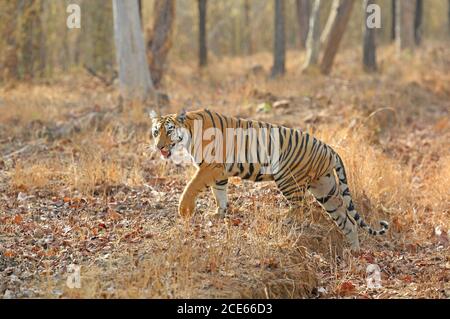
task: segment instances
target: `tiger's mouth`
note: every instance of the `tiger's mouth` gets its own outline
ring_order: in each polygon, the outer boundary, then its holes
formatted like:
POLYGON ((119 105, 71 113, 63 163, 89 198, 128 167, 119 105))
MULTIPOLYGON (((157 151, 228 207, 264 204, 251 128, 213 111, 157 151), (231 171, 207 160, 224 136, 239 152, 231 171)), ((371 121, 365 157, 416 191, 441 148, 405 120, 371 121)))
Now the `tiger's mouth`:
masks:
POLYGON ((160 150, 161 155, 166 159, 170 158, 170 157, 172 154, 172 150, 175 145, 175 143, 171 144, 170 146, 166 147, 165 147, 161 149, 160 150))
POLYGON ((167 159, 168 158, 171 156, 171 150, 169 150, 161 149, 160 152, 163 157, 167 159))

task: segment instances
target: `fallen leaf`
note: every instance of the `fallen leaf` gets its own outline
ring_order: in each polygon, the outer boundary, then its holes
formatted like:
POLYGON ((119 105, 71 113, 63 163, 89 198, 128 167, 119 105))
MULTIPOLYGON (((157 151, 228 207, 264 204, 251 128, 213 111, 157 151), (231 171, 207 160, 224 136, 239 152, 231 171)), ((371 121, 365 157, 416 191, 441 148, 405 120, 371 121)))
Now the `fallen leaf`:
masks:
POLYGON ((365 260, 367 263, 374 264, 375 262, 374 256, 370 253, 363 253, 360 257, 361 260, 365 260))
POLYGON ((21 192, 19 192, 17 198, 17 200, 21 201, 25 201, 27 199, 27 195, 25 193, 21 192))
POLYGON ((3 255, 6 257, 11 258, 15 256, 15 253, 14 252, 10 250, 6 250, 3 255))
POLYGON ((406 275, 401 278, 402 280, 403 281, 407 283, 411 283, 413 281, 413 277, 410 275, 406 275))
POLYGON ((234 226, 239 226, 241 223, 242 222, 241 219, 237 218, 233 218, 232 220, 231 218, 231 224, 234 226))
POLYGON ((259 265, 262 265, 268 268, 275 269, 273 268, 278 268, 278 263, 274 257, 269 257, 271 258, 266 258, 259 262, 259 265))
POLYGON ((211 260, 209 264, 209 271, 212 272, 212 273, 217 271, 217 263, 213 260, 211 260))
POLYGON ((114 220, 112 221, 118 220, 122 218, 122 217, 123 216, 115 211, 111 210, 111 212, 110 210, 107 216, 109 219, 114 220))
POLYGON ((355 291, 356 287, 355 286, 352 282, 348 281, 344 281, 344 282, 340 284, 337 290, 338 295, 343 296, 351 294, 355 291))
POLYGON ((23 220, 22 216, 20 215, 16 215, 14 218, 13 222, 16 224, 21 224, 23 220))
POLYGON ((288 108, 290 105, 290 101, 288 100, 278 100, 280 101, 277 101, 273 104, 273 108, 281 108, 279 109, 284 108, 288 108))
POLYGON ((435 235, 439 244, 447 246, 449 244, 450 240, 450 232, 440 226, 436 226, 438 227, 435 227, 434 232, 435 235))

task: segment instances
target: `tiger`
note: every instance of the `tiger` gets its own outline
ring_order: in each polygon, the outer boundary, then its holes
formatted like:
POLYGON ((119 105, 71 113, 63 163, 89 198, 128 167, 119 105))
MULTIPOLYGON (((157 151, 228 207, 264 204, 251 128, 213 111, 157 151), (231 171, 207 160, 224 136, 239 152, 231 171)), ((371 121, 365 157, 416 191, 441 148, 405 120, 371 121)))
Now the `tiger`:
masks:
POLYGON ((199 193, 210 187, 216 203, 215 215, 226 218, 228 212, 227 187, 230 178, 235 177, 256 182, 267 181, 274 181, 280 192, 287 200, 292 211, 300 208, 306 190, 310 193, 331 218, 345 237, 353 251, 358 252, 360 248, 357 230, 358 226, 370 234, 376 236, 385 234, 389 226, 388 221, 380 221, 381 228, 376 230, 369 226, 356 211, 348 185, 346 173, 342 159, 333 148, 310 134, 298 129, 247 119, 226 116, 208 109, 187 112, 185 109, 175 114, 160 116, 154 111, 149 112, 152 120, 151 137, 157 150, 165 160, 170 158, 175 150, 180 147, 188 153, 197 170, 182 192, 178 207, 178 214, 185 218, 193 216, 196 205, 196 198, 199 193), (278 153, 274 161, 269 161, 257 152, 256 156, 249 151, 249 145, 256 145, 257 150, 262 149, 271 154, 278 153), (213 137, 217 140, 220 135, 229 137, 225 143, 215 143, 216 149, 211 148, 213 137), (235 154, 239 152, 245 154, 238 159, 235 154), (242 134, 227 134, 233 130, 242 134))

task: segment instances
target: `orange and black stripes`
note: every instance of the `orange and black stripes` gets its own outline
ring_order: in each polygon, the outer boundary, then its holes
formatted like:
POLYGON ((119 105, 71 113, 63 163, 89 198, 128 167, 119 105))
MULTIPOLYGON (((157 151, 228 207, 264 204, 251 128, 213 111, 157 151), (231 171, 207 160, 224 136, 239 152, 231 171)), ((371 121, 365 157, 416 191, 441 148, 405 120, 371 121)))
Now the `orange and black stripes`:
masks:
MULTIPOLYGON (((256 182, 274 180, 279 189, 295 208, 302 201, 305 190, 309 190, 351 242, 353 249, 360 246, 354 225, 358 225, 372 235, 380 235, 385 233, 388 227, 387 222, 381 221, 381 230, 374 230, 368 226, 356 211, 352 200, 343 163, 339 155, 328 145, 307 133, 300 130, 267 123, 225 116, 213 111, 207 109, 198 111, 185 113, 181 116, 169 116, 158 118, 161 123, 158 127, 163 131, 168 121, 179 127, 186 127, 191 137, 191 144, 188 149, 200 169, 194 179, 200 179, 202 175, 211 174, 217 177, 207 179, 214 191, 220 209, 225 210, 227 178, 236 176, 256 182), (209 129, 217 130, 222 136, 223 143, 220 147, 221 161, 211 163, 206 160, 201 153, 211 140, 205 141, 202 134, 209 129), (200 134, 201 145, 194 145, 192 136, 200 134), (201 132, 195 132, 195 121, 201 121, 201 132), (228 129, 233 129, 233 135, 229 135, 228 129), (274 153, 278 155, 273 158, 274 153)), ((180 206, 180 213, 186 207, 192 207, 192 199, 183 196, 180 206)), ((194 184, 203 185, 192 180, 183 194, 191 195, 199 190, 192 191, 194 184)))

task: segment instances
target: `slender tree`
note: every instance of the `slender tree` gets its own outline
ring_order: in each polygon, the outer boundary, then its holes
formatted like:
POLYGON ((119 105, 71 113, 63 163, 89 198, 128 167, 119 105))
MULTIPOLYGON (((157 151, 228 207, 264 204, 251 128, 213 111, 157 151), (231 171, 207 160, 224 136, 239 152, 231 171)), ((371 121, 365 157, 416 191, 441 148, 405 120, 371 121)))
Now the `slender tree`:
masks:
POLYGON ((153 28, 150 32, 147 44, 148 60, 150 68, 150 71, 154 85, 157 87, 161 82, 168 53, 172 45, 172 38, 175 16, 175 0, 155 0, 154 5, 154 23, 153 28))
POLYGON ((391 0, 391 40, 395 42, 396 36, 397 19, 397 15, 396 10, 397 12, 397 6, 396 1, 398 0, 391 0))
POLYGON ((376 53, 376 49, 375 34, 376 36, 375 28, 371 28, 368 24, 367 20, 370 14, 367 11, 368 6, 376 2, 373 0, 364 0, 364 6, 363 4, 364 14, 364 26, 363 31, 364 29, 363 44, 363 67, 366 72, 373 72, 377 70, 376 53))
POLYGON ((340 0, 333 0, 328 18, 324 28, 321 35, 320 40, 321 45, 324 45, 328 41, 330 34, 332 28, 337 15, 340 4, 340 0))
POLYGON ((422 36, 422 29, 423 9, 423 0, 416 0, 416 5, 414 23, 414 32, 415 42, 416 46, 421 44, 422 36))
POLYGON ((206 41, 207 37, 206 23, 207 15, 207 0, 198 0, 199 23, 199 66, 204 68, 207 64, 207 45, 206 41))
POLYGON ((1 3, 1 11, 4 19, 0 25, 0 45, 2 49, 2 54, 0 54, 0 81, 5 81, 19 78, 19 56, 18 43, 16 35, 18 22, 18 15, 15 13, 18 12, 18 6, 16 1, 5 1, 1 3))
POLYGON ((311 0, 296 0, 296 9, 299 31, 299 42, 301 50, 306 48, 306 43, 308 34, 309 26, 309 19, 311 12, 311 0))
POLYGON ((243 8, 244 16, 244 50, 245 54, 250 55, 253 53, 253 46, 252 37, 251 26, 250 22, 251 22, 250 16, 251 10, 250 0, 244 0, 243 8))
POLYGON ((406 49, 413 50, 415 45, 414 28, 414 21, 416 4, 415 1, 409 0, 396 0, 396 15, 397 13, 396 37, 397 47, 399 51, 406 49))
POLYGON ((139 15, 138 0, 129 0, 125 1, 119 0, 113 0, 114 28, 114 32, 117 64, 119 68, 119 80, 121 93, 124 98, 129 99, 139 99, 143 100, 149 97, 154 91, 149 69, 145 54, 145 48, 139 15))
POLYGON ((273 65, 271 75, 273 77, 279 76, 285 74, 285 26, 284 7, 285 3, 284 0, 275 0, 274 25, 274 38, 273 65))
POLYGON ((142 0, 138 0, 138 3, 139 17, 142 24, 143 18, 143 14, 142 10, 143 12, 142 0))
POLYGON ((305 62, 302 67, 302 71, 306 71, 312 67, 317 65, 320 46, 320 16, 321 0, 315 0, 312 9, 309 22, 309 28, 307 40, 306 45, 306 57, 305 62))
POLYGON ((338 8, 336 8, 337 13, 336 14, 326 43, 323 57, 321 63, 320 67, 322 74, 329 74, 331 70, 334 60, 339 48, 339 46, 347 25, 355 2, 354 0, 341 0, 338 8))
POLYGON ((19 61, 21 68, 21 77, 28 79, 33 78, 39 74, 42 69, 39 65, 40 63, 40 52, 43 45, 45 45, 45 41, 41 42, 39 41, 44 39, 40 36, 43 33, 41 19, 41 15, 43 6, 43 2, 40 0, 35 1, 29 0, 23 0, 18 6, 21 11, 21 15, 19 19, 19 39, 18 43, 20 52, 19 57, 19 61))

